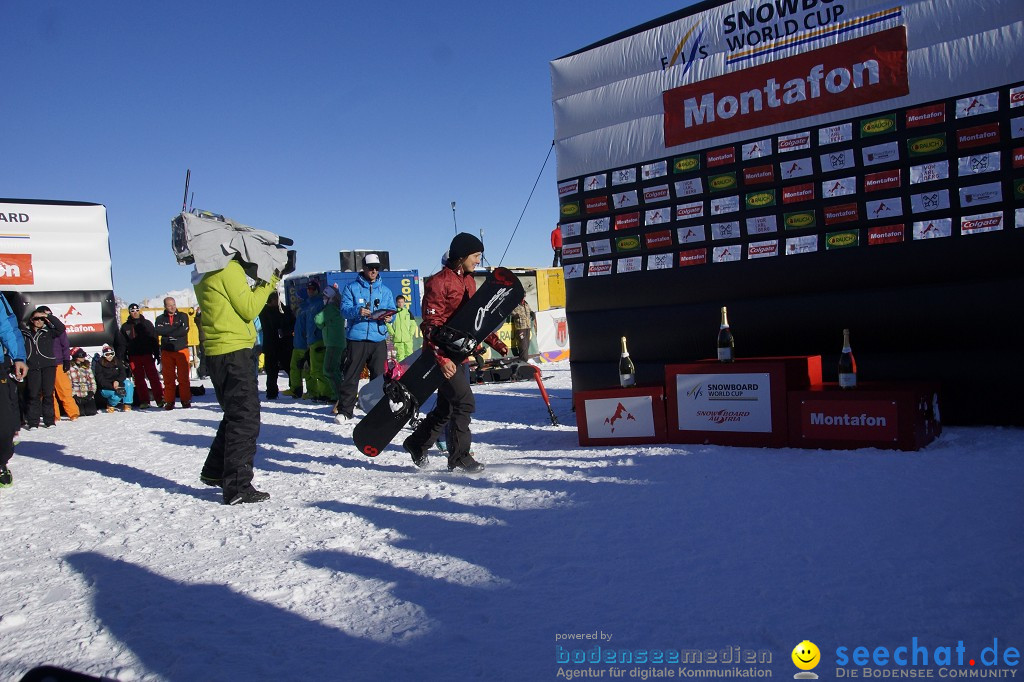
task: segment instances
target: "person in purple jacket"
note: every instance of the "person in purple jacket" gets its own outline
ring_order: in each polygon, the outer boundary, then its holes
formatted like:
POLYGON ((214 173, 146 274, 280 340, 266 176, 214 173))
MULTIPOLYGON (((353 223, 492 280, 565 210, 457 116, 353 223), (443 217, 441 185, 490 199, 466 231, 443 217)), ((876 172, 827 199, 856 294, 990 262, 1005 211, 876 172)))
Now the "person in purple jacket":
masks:
MULTIPOLYGON (((65 414, 73 421, 79 417, 80 411, 73 395, 70 378, 68 374, 71 364, 69 340, 66 331, 54 338, 54 347, 57 361, 54 390, 54 410, 55 418, 59 420, 60 408, 63 407, 65 414)), ((43 305, 38 308, 48 314, 52 314, 52 310, 47 306, 43 305)))

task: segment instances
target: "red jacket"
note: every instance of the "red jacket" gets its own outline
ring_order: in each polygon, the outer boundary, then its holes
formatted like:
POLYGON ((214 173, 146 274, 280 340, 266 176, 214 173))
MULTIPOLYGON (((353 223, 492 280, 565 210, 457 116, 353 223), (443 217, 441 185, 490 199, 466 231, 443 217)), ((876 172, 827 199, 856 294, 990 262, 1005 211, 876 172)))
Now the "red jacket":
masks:
POLYGON ((560 226, 556 226, 551 233, 551 245, 553 249, 561 248, 563 244, 562 239, 562 234, 560 226))
MULTIPOLYGON (((457 309, 476 292, 476 281, 471 273, 461 274, 448 267, 443 267, 438 273, 426 279, 424 283, 424 296, 421 303, 422 319, 421 329, 423 333, 424 347, 433 353, 440 365, 446 357, 443 351, 435 345, 431 339, 432 328, 443 326, 457 309)), ((493 332, 484 341, 499 350, 504 345, 493 332)))

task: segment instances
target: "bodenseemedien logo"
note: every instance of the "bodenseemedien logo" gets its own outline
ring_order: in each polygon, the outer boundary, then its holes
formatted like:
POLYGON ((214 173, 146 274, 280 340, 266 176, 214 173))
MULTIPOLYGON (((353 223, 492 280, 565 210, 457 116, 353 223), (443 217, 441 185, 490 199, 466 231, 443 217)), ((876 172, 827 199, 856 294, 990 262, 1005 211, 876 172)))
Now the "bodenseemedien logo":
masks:
POLYGON ((819 649, 814 643, 807 640, 803 640, 792 650, 792 660, 795 666, 802 671, 794 674, 794 679, 818 679, 818 675, 812 671, 818 664, 821 658, 819 649))

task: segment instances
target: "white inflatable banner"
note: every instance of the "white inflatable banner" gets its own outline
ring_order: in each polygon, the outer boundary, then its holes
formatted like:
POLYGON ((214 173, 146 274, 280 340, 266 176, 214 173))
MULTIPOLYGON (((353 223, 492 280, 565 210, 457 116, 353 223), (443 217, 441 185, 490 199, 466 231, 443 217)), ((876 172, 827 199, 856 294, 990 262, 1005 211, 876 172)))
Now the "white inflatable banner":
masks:
POLYGON ((84 205, 10 203, 0 202, 0 289, 14 289, 25 292, 80 291, 109 291, 113 290, 105 206, 92 204, 84 205))
MULTIPOLYGON (((853 118, 1019 81, 1024 57, 1024 6, 1020 0, 987 0, 981 3, 958 0, 913 0, 899 4, 880 4, 874 0, 736 0, 552 61, 551 73, 559 181, 686 152, 823 124, 838 118, 853 118)), ((965 102, 963 116, 984 113, 986 102, 965 102)))

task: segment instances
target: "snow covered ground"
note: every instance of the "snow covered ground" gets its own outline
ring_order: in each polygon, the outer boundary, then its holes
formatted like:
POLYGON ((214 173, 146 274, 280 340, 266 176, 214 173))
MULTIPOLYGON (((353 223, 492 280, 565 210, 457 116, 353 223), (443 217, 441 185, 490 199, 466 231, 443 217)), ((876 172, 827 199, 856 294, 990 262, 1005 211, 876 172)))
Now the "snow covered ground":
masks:
MULTIPOLYGON (((273 494, 268 504, 221 506, 219 490, 201 485, 197 476, 220 415, 211 391, 188 410, 104 414, 24 434, 11 464, 16 484, 0 493, 0 680, 17 679, 32 666, 49 663, 119 680, 548 680, 586 674, 606 679, 738 674, 793 679, 792 649, 805 638, 821 648, 820 678, 848 677, 861 668, 837 664, 841 649, 921 646, 931 651, 963 642, 969 659, 981 656, 985 647, 1024 649, 1024 449, 1021 429, 947 427, 940 439, 918 454, 867 449, 849 452, 691 446, 579 447, 567 364, 544 366, 559 426, 552 426, 534 383, 479 387, 474 451, 488 469, 479 477, 448 473, 440 456, 422 473, 396 448, 372 460, 355 453, 350 428, 332 423, 327 405, 284 399, 265 403, 255 485, 273 494), (669 663, 681 651, 702 663, 669 663)), ((933 673, 1020 672, 1020 662, 958 667, 954 650, 952 667, 933 666, 933 673)))

